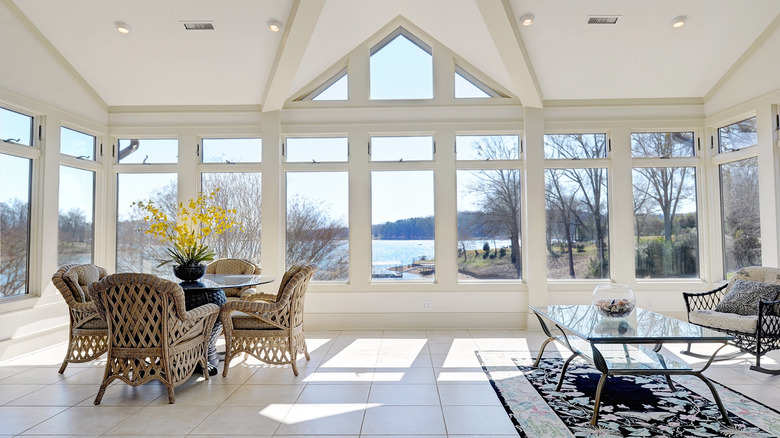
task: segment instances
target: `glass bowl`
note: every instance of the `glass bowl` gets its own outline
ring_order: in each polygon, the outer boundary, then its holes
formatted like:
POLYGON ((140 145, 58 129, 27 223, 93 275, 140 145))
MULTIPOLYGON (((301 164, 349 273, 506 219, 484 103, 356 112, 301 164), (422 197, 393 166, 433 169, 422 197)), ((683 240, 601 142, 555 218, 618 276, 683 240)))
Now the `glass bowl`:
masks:
POLYGON ((606 317, 622 318, 630 314, 636 308, 636 302, 634 292, 629 286, 621 284, 603 284, 596 286, 593 292, 592 299, 592 303, 600 314, 606 317))

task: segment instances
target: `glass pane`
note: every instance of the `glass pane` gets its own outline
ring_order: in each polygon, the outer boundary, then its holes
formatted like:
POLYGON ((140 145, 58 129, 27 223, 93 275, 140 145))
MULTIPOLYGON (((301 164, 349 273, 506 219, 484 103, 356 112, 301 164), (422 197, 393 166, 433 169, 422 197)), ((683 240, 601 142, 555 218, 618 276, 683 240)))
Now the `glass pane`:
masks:
POLYGON ((718 131, 719 152, 727 152, 737 150, 757 144, 757 121, 756 116, 752 118, 717 129, 718 131))
POLYGON ((286 147, 285 153, 287 162, 346 162, 348 159, 348 140, 346 137, 320 138, 307 138, 287 138, 285 141, 286 147))
POLYGON ((544 146, 545 158, 550 159, 587 159, 606 158, 606 134, 546 134, 544 137, 544 146))
POLYGON ((420 136, 418 137, 371 137, 371 161, 408 161, 433 160, 433 136, 420 136))
POLYGON ((29 235, 31 160, 4 154, 0 154, 0 297, 26 294, 28 290, 29 235))
POLYGON ((124 164, 133 164, 178 163, 178 139, 121 139, 118 142, 118 162, 124 164))
POLYGON ((433 76, 432 55, 401 33, 370 56, 370 98, 379 100, 416 99, 433 99, 433 76))
POLYGON ((262 239, 261 206, 262 195, 261 186, 261 176, 260 172, 244 173, 202 173, 202 191, 207 194, 219 189, 216 195, 216 204, 226 209, 236 209, 235 219, 240 223, 243 230, 237 228, 216 236, 207 237, 205 243, 216 252, 218 258, 239 258, 246 259, 256 264, 261 265, 261 243, 262 239))
POLYGON ((348 100, 348 75, 346 74, 339 79, 312 99, 312 100, 316 101, 339 100, 348 100))
POLYGON ((6 140, 6 141, 23 145, 32 146, 33 132, 33 117, 2 108, 0 108, 0 140, 6 140))
POLYGON ((519 159, 519 136, 515 135, 491 136, 460 135, 456 137, 456 155, 458 160, 515 160, 519 159))
POLYGON ((759 206, 758 166, 757 157, 720 165, 721 206, 723 237, 724 269, 727 274, 733 273, 746 266, 761 265, 761 234, 759 206))
POLYGON ((434 202, 433 171, 371 171, 372 225, 372 279, 415 279, 434 280, 434 202))
POLYGON ((546 188, 546 240, 549 279, 596 278, 609 278, 608 216, 607 187, 607 168, 592 168, 590 169, 549 169, 545 170, 546 188))
POLYGON ((167 258, 164 251, 167 245, 161 243, 152 236, 144 232, 148 229, 148 224, 144 219, 144 213, 131 205, 133 202, 153 200, 169 217, 175 217, 177 198, 177 173, 138 173, 128 174, 124 173, 117 176, 117 225, 116 272, 134 272, 151 273, 157 275, 169 275, 173 273, 170 264, 158 268, 159 260, 167 258))
POLYGON ((64 127, 61 127, 61 140, 60 153, 73 156, 82 159, 95 161, 95 151, 96 139, 94 136, 90 135, 64 127))
POLYGON ((634 168, 633 173, 633 180, 636 278, 665 278, 698 277, 698 236, 697 213, 696 174, 694 167, 658 167, 656 168, 634 168))
POLYGON ((261 162, 262 158, 262 140, 258 138, 205 139, 202 139, 203 154, 202 159, 204 163, 231 163, 254 162, 261 162))
POLYGON ((94 214, 94 190, 95 172, 64 166, 60 166, 58 245, 58 265, 76 263, 81 264, 92 263, 93 258, 94 214))
POLYGON ((288 172, 286 176, 287 188, 286 245, 286 263, 288 268, 297 263, 315 263, 318 267, 313 279, 329 281, 348 281, 349 256, 348 251, 348 172, 288 172))
POLYGON ((650 157, 648 158, 695 157, 694 136, 693 132, 651 132, 649 133, 632 133, 631 138, 632 156, 638 158, 650 157))
POLYGON ((455 98, 487 98, 491 97, 490 95, 456 72, 455 75, 455 98))
POLYGON ((507 169, 503 170, 457 170, 458 198, 458 279, 520 279, 522 269, 521 252, 521 175, 518 169, 507 169))

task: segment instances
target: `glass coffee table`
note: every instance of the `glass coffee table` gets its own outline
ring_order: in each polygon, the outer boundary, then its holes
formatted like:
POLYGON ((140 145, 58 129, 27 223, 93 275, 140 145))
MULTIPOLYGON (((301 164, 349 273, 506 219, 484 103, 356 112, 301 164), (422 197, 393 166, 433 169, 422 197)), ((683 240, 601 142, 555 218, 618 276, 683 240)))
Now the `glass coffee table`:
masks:
POLYGON ((537 367, 548 344, 553 341, 557 341, 573 353, 564 362, 556 391, 560 390, 569 364, 576 357, 581 357, 602 373, 596 390, 593 415, 590 423, 595 426, 598 418, 601 395, 608 375, 663 375, 671 389, 676 390, 670 377, 674 375, 690 375, 700 378, 709 388, 725 422, 732 424, 715 387, 709 379, 702 374, 712 363, 717 353, 731 340, 732 336, 650 311, 638 308, 624 318, 603 317, 593 305, 555 305, 543 307, 530 307, 539 320, 543 331, 549 337, 542 345, 533 366, 537 367), (675 358, 664 355, 661 351, 664 343, 722 343, 700 369, 694 370, 690 365, 675 358))

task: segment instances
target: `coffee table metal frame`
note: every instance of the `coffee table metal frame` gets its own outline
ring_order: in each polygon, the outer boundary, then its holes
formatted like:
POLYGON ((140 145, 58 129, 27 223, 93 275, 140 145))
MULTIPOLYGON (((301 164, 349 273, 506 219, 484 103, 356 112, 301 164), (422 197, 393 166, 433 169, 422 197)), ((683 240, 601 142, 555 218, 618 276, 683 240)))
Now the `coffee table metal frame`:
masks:
POLYGON ((530 307, 538 319, 547 338, 542 345, 532 367, 537 367, 548 344, 556 340, 572 353, 564 363, 556 390, 560 390, 569 364, 576 357, 581 357, 602 373, 595 395, 593 415, 590 424, 595 426, 598 418, 601 397, 608 375, 663 375, 672 391, 676 391, 670 376, 677 375, 692 375, 703 381, 710 390, 725 422, 733 425, 719 395, 712 382, 702 374, 711 364, 717 354, 731 337, 727 335, 653 312, 637 308, 632 315, 644 320, 660 321, 658 325, 670 324, 676 328, 667 333, 654 329, 654 333, 647 333, 640 324, 604 317, 598 314, 593 305, 565 306, 530 307), (665 342, 686 343, 723 343, 700 369, 694 370, 688 365, 666 356, 660 351, 665 342), (609 344, 618 346, 619 358, 625 365, 614 363, 601 352, 609 344), (612 323, 613 330, 603 330, 599 334, 594 328, 598 322, 618 321, 617 325, 612 323), (651 361, 636 360, 639 355, 651 361), (585 344, 589 344, 590 352, 586 351, 585 344), (565 317, 576 314, 576 319, 565 317), (651 344, 651 349, 640 344, 651 344), (545 321, 552 323, 552 330, 545 321), (622 323, 621 329, 616 328, 622 323), (681 327, 685 333, 680 333, 681 327))

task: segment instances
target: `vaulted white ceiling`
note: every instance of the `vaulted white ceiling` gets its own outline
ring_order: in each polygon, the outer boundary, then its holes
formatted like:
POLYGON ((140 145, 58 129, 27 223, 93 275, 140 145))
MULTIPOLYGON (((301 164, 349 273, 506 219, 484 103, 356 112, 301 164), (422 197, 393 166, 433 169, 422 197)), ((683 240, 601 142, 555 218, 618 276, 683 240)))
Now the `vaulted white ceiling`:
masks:
POLYGON ((650 2, 615 0, 255 0, 12 0, 33 26, 109 106, 204 105, 277 105, 290 97, 396 17, 404 17, 527 103, 534 100, 704 97, 752 45, 760 44, 762 33, 771 29, 780 13, 780 0, 657 0, 650 2), (215 31, 185 31, 182 21, 211 21, 215 31), (590 15, 620 16, 616 25, 587 25, 590 15), (281 33, 267 31, 264 20, 274 16, 285 24, 281 33), (530 27, 518 26, 517 18, 528 10, 536 14, 536 22, 530 27), (118 34, 113 23, 119 19, 133 25, 131 34, 118 34), (680 14, 689 17, 686 26, 673 30, 669 21, 680 14))

